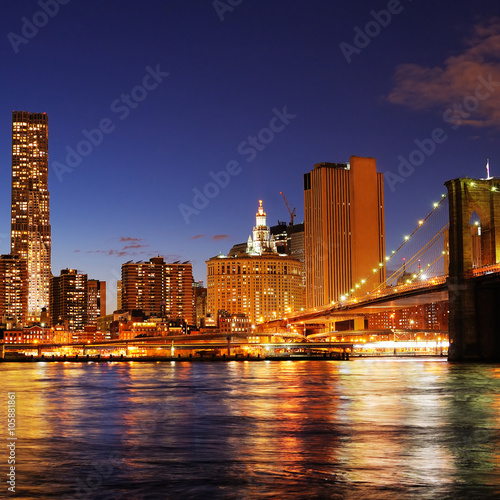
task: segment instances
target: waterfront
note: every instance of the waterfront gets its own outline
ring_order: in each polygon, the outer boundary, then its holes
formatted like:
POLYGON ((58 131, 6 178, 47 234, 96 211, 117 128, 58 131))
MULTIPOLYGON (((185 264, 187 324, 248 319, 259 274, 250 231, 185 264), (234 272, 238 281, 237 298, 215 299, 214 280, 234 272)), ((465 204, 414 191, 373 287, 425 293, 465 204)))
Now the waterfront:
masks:
MULTIPOLYGON (((199 498, 430 498, 499 498, 500 492, 500 365, 452 364, 443 359, 383 359, 347 361, 282 361, 207 363, 7 363, 0 365, 5 397, 0 414, 7 420, 7 392, 16 392, 16 498, 168 499, 199 498)), ((7 470, 7 453, 1 464, 7 470)))

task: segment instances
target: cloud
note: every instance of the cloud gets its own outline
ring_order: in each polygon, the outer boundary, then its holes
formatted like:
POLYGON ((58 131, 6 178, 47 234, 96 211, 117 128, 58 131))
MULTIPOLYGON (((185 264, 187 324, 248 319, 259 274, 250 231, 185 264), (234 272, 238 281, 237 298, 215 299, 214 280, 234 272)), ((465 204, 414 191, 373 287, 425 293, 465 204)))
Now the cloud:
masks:
MULTIPOLYGON (((147 251, 143 250, 139 251, 137 250, 148 248, 150 244, 142 243, 138 243, 145 240, 139 238, 125 237, 121 237, 117 239, 121 243, 129 243, 122 246, 122 248, 106 249, 89 250, 85 253, 94 253, 101 254, 109 256, 115 256, 120 257, 131 256, 148 255, 152 252, 149 250, 147 251)), ((80 250, 75 250, 78 252, 80 250)))
POLYGON ((138 242, 143 240, 141 238, 125 237, 120 237, 119 240, 121 242, 138 242))
POLYGON ((111 249, 112 250, 89 250, 85 253, 95 253, 102 254, 110 256, 123 256, 128 255, 128 252, 119 250, 115 250, 111 249))
POLYGON ((476 127, 493 126, 500 126, 500 18, 496 17, 486 22, 475 24, 472 35, 465 42, 466 48, 460 53, 449 57, 439 66, 431 67, 415 64, 403 64, 397 67, 394 76, 394 87, 387 97, 389 103, 405 106, 413 110, 444 109, 448 107, 470 105, 468 116, 464 116, 463 123, 476 127), (488 97, 478 100, 477 88, 481 86, 481 96, 490 93, 488 97))
POLYGON ((226 239, 230 236, 222 234, 221 234, 217 235, 212 236, 212 239, 215 240, 221 240, 226 239))
POLYGON ((191 238, 195 240, 196 239, 202 238, 206 235, 199 234, 194 236, 191 238))
POLYGON ((144 248, 150 246, 148 245, 138 244, 134 244, 132 245, 127 245, 123 247, 123 250, 134 249, 144 248))

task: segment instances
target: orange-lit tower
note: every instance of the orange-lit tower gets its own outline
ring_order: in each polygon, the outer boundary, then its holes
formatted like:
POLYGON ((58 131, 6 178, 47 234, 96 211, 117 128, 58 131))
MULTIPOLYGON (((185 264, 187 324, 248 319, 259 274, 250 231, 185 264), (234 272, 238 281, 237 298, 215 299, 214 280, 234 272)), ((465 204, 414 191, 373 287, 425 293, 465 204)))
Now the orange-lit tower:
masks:
POLYGON ((353 293, 356 283, 371 276, 364 289, 366 292, 385 279, 385 240, 384 217, 383 173, 377 173, 375 159, 352 156, 349 162, 344 164, 324 163, 317 164, 312 171, 304 175, 305 241, 306 285, 306 301, 308 309, 336 302, 344 295, 353 293), (379 270, 374 274, 374 268, 379 270))

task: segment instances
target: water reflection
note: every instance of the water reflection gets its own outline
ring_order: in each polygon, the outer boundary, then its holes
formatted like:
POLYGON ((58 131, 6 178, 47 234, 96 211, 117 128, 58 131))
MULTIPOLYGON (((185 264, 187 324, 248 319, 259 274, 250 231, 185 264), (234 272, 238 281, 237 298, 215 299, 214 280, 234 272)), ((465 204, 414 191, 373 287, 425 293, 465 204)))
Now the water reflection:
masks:
POLYGON ((500 370, 497 366, 448 364, 445 360, 367 359, 347 362, 315 361, 278 362, 73 364, 68 363, 2 364, 0 370, 6 391, 13 390, 17 393, 18 498, 61 498, 64 494, 74 498, 284 498, 460 498, 500 496, 499 450, 500 438, 500 370))

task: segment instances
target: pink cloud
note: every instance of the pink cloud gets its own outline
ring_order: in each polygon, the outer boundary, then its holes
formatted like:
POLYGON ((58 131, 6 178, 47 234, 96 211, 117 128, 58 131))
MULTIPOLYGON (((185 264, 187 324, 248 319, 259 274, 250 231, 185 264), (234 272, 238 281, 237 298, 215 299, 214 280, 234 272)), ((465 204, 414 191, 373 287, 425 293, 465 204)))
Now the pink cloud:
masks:
POLYGON ((126 237, 120 237, 119 240, 121 242, 137 242, 142 240, 140 238, 126 237))
POLYGON ((394 75, 394 87, 386 98, 390 103, 405 106, 413 110, 444 109, 456 105, 470 105, 466 110, 470 116, 463 116, 462 123, 477 127, 492 126, 500 126, 500 18, 494 18, 475 26, 472 34, 466 42, 466 47, 461 53, 448 57, 440 66, 430 67, 411 63, 398 66, 394 75), (478 88, 481 96, 486 96, 478 99, 478 88))
POLYGON ((148 247, 150 245, 135 244, 133 245, 127 245, 123 247, 123 250, 132 249, 136 249, 148 247))
POLYGON ((226 239, 230 236, 222 234, 221 234, 220 235, 216 235, 212 236, 212 239, 215 240, 221 240, 226 239))

